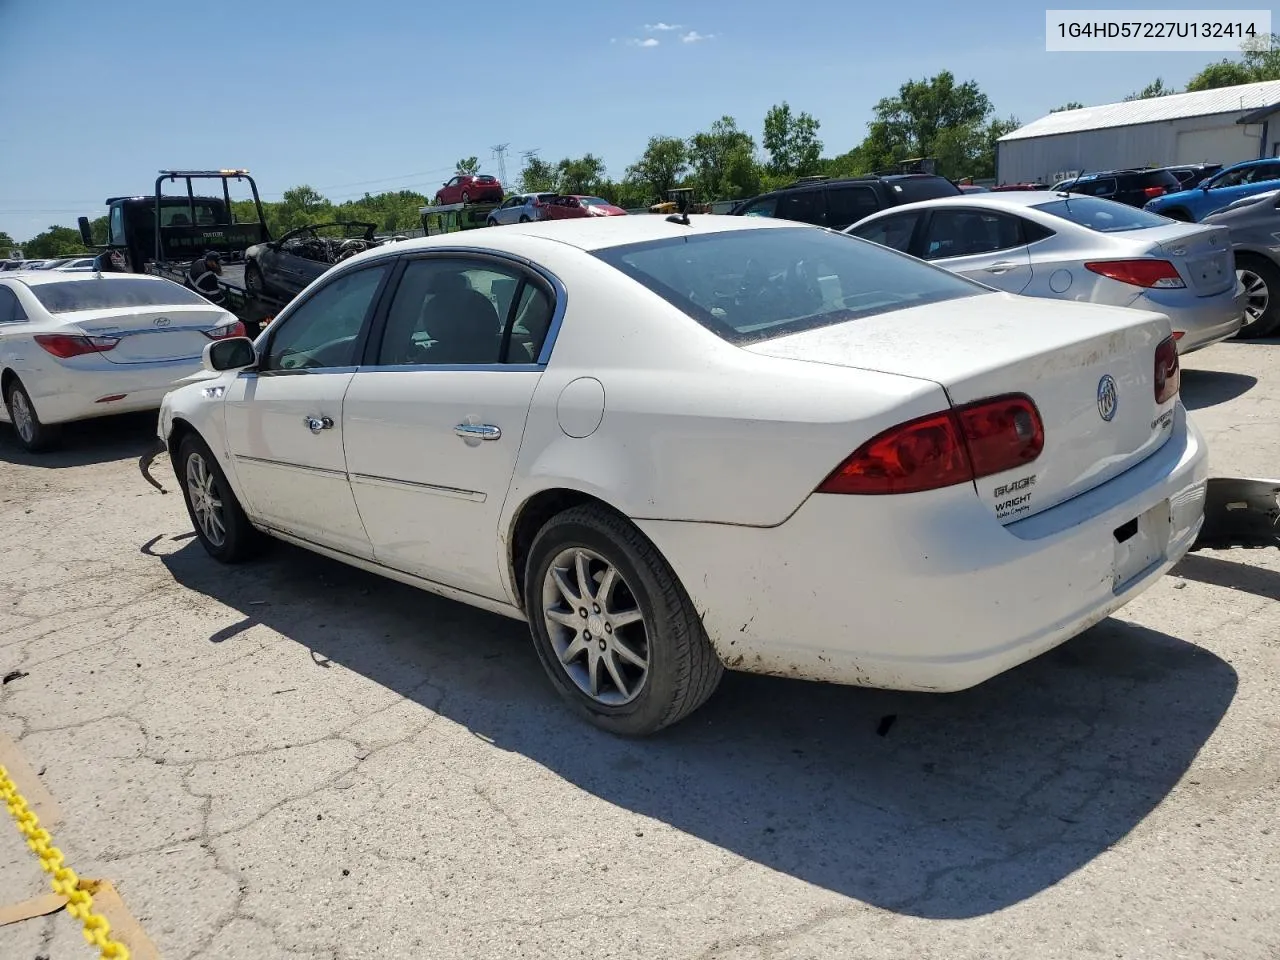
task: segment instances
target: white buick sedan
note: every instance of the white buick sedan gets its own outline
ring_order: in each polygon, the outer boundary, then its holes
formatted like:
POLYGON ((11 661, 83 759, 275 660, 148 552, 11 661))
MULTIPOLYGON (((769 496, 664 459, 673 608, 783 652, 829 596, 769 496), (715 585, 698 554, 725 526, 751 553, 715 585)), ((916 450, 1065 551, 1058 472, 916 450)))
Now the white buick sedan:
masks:
POLYGON ((203 349, 212 340, 245 334, 237 317, 178 284, 153 276, 51 271, 5 274, 0 283, 0 421, 10 421, 22 446, 35 453, 56 443, 59 424, 127 412, 155 410, 174 383, 200 371, 203 349))
POLYGON ((537 652, 560 695, 599 726, 621 734, 649 734, 687 715, 710 696, 725 668, 905 690, 954 691, 979 683, 1081 633, 1147 588, 1188 551, 1203 521, 1206 449, 1179 399, 1179 361, 1167 316, 1129 309, 1033 300, 996 291, 892 250, 820 228, 747 218, 646 216, 530 224, 415 240, 361 254, 324 274, 285 309, 254 343, 239 337, 206 348, 207 376, 166 396, 159 424, 203 548, 222 562, 246 558, 265 533, 368 570, 529 623, 537 652))

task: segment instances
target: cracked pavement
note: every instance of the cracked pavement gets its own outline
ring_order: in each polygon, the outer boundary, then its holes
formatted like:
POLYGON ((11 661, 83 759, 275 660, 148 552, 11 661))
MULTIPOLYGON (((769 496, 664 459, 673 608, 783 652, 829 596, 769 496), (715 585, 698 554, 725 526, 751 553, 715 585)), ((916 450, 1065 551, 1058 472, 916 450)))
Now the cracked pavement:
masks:
MULTIPOLYGON (((221 568, 200 551, 164 459, 153 470, 171 493, 164 497, 141 480, 135 462, 150 441, 153 417, 76 425, 64 450, 39 460, 22 454, 0 426, 0 670, 30 673, 0 688, 0 732, 15 740, 63 812, 52 835, 80 876, 110 879, 166 960, 546 957, 765 960, 827 956, 964 960, 1086 957, 1275 960, 1280 945, 1280 550, 1201 552, 1115 617, 1045 657, 960 695, 920 696, 730 674, 710 704, 667 734, 640 743, 614 739, 571 717, 545 681, 523 625, 427 595, 283 545, 245 567, 221 568)), ((1213 475, 1280 475, 1280 344, 1225 344, 1187 358, 1183 394, 1210 443, 1213 475)), ((0 958, 76 960, 93 956, 72 919, 64 913, 0 928, 0 958)), ((47 892, 47 881, 5 814, 0 830, 0 906, 47 892)))

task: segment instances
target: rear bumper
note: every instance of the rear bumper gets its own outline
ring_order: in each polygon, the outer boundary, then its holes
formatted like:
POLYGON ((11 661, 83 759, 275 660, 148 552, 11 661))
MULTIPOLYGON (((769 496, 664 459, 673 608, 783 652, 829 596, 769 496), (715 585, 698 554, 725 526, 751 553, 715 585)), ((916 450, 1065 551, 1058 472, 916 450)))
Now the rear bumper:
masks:
POLYGON ((1183 334, 1178 341, 1179 353, 1184 355, 1229 338, 1237 332, 1243 323, 1245 296, 1242 287, 1237 283, 1227 290, 1214 296, 1199 298, 1190 297, 1187 291, 1147 291, 1129 306, 1165 314, 1170 318, 1173 332, 1183 334))
POLYGON ((786 523, 770 529, 664 521, 640 521, 640 526, 674 567, 703 618, 708 635, 728 667, 748 671, 886 688, 942 692, 965 689, 1045 652, 1107 617, 1156 581, 1191 549, 1203 522, 1207 460, 1204 442, 1179 404, 1170 440, 1151 457, 1110 481, 1059 506, 1005 527, 996 523, 969 485, 902 497, 811 496, 786 523), (1125 552, 1114 533, 1138 517, 1161 518, 1153 558, 1128 567, 1123 582, 1115 583, 1125 552))
POLYGON ((99 359, 91 366, 73 367, 56 364, 37 371, 20 372, 41 421, 48 425, 117 414, 158 409, 164 396, 176 382, 203 369, 199 359, 156 363, 112 364, 99 359), (103 398, 123 395, 121 399, 108 401, 103 398))

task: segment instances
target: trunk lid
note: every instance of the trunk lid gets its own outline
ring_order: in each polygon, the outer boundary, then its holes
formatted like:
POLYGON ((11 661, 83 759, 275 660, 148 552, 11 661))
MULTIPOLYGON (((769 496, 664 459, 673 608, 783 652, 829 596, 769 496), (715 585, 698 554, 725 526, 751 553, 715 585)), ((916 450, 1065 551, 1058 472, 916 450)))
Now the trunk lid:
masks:
POLYGON ((745 348, 756 354, 847 366, 930 380, 943 386, 955 406, 1008 393, 1025 393, 1035 402, 1044 424, 1044 447, 1039 459, 1023 467, 977 480, 977 493, 1004 524, 1047 510, 1110 479, 1157 451, 1171 433, 1173 399, 1158 407, 1155 401, 1155 354, 1158 344, 1171 333, 1166 316, 1128 309, 993 294, 899 311, 770 340, 745 348))
POLYGON ((1174 224, 1144 230, 1141 237, 1142 255, 1168 260, 1173 263, 1190 291, 1200 297, 1215 296, 1236 285, 1234 256, 1228 227, 1198 224, 1174 224))
POLYGON ((234 323, 236 319, 226 311, 212 305, 172 305, 163 307, 122 310, 118 308, 75 313, 71 324, 86 335, 119 338, 118 346, 99 355, 107 360, 120 364, 200 359, 205 346, 211 342, 210 332, 218 326, 234 323))

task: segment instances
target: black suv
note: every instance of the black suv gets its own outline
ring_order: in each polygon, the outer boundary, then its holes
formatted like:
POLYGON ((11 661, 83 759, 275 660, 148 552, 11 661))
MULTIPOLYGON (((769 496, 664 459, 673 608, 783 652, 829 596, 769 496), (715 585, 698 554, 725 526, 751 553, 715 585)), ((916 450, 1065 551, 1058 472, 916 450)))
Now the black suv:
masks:
POLYGON ((1184 189, 1178 176, 1168 169, 1126 169, 1120 170, 1090 172, 1074 180, 1065 181, 1054 186, 1056 190, 1103 198, 1140 208, 1154 198, 1184 189))
POLYGON ((963 195, 961 189, 947 178, 928 174, 898 174, 894 175, 833 179, 822 177, 806 178, 789 186, 742 202, 731 211, 732 215, 774 217, 842 230, 868 216, 888 207, 935 198, 963 195))

